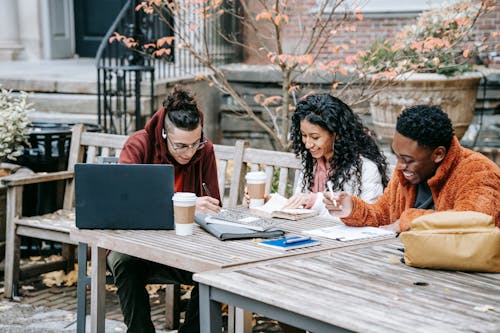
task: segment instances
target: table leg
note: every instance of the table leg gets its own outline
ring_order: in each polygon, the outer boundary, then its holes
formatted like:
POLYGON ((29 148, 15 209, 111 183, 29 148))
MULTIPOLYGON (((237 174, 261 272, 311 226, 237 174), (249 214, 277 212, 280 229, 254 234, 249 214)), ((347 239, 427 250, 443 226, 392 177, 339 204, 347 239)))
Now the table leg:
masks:
POLYGON ((92 269, 91 278, 91 333, 98 333, 105 332, 105 291, 106 257, 106 253, 105 249, 92 245, 91 264, 92 269))
POLYGON ((77 333, 85 333, 86 319, 86 290, 89 280, 87 274, 87 244, 79 242, 78 247, 78 274, 77 297, 77 333))
POLYGON ((200 283, 199 286, 199 297, 200 315, 200 319, 201 333, 213 333, 222 331, 222 322, 221 303, 210 299, 210 287, 200 283))
POLYGON ((229 305, 228 308, 228 333, 252 333, 252 312, 239 308, 229 305))

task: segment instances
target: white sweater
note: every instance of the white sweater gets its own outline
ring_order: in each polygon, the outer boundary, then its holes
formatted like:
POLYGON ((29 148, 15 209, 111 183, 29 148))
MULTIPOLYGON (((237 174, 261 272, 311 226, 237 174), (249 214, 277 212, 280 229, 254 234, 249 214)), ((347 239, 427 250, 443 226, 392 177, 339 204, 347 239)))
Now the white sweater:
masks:
MULTIPOLYGON (((358 186, 355 179, 348 180, 344 185, 342 190, 350 194, 356 195, 366 202, 371 203, 375 202, 382 194, 384 189, 382 182, 382 178, 376 164, 372 161, 364 157, 361 157, 362 162, 361 193, 357 194, 358 186)), ((311 208, 319 212, 320 217, 326 217, 338 220, 339 219, 330 215, 323 202, 323 192, 318 192, 315 202, 311 208)), ((298 193, 302 192, 302 180, 304 175, 301 171, 294 193, 298 193)))

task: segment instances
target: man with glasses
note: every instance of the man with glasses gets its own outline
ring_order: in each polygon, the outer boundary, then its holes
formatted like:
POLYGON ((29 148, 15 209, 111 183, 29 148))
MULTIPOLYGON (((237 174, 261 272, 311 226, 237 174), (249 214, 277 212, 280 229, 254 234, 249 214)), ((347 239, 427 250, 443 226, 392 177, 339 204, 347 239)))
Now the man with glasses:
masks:
MULTIPOLYGON (((175 192, 194 192, 197 196, 196 213, 219 213, 221 204, 218 183, 216 161, 212 143, 203 134, 203 115, 192 95, 183 89, 175 88, 163 103, 163 107, 155 113, 144 129, 133 133, 127 141, 120 155, 119 163, 138 164, 173 164, 175 172, 175 192)), ((122 312, 129 332, 155 332, 151 317, 149 296, 145 288, 147 282, 153 278, 174 283, 193 284, 192 273, 111 251, 106 260, 113 274, 122 312)), ((178 332, 183 333, 199 332, 198 289, 196 285, 192 290, 185 317, 184 323, 178 332)))
POLYGON ((335 194, 331 197, 325 195, 325 204, 332 215, 340 217, 345 224, 353 226, 382 226, 397 232, 409 229, 412 220, 419 216, 437 211, 453 210, 460 211, 477 211, 493 216, 496 224, 500 228, 500 170, 498 166, 481 154, 462 147, 453 132, 452 124, 446 113, 436 106, 418 105, 404 110, 398 118, 392 147, 397 159, 396 169, 383 195, 373 204, 364 203, 361 199, 342 193, 335 194))

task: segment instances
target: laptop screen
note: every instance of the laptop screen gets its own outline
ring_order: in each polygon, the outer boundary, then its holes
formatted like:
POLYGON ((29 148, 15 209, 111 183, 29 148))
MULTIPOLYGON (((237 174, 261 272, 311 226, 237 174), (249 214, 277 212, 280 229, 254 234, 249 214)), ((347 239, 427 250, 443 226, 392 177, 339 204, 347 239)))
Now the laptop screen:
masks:
POLYGON ((174 193, 174 169, 172 165, 156 164, 85 164, 75 164, 75 192, 76 226, 83 229, 174 229, 174 222, 172 197, 174 193))

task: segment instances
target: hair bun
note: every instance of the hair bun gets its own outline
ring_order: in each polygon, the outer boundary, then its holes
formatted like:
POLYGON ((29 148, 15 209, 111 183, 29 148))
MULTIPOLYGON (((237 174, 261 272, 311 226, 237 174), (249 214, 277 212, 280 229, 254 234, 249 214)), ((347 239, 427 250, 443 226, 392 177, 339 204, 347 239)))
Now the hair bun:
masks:
POLYGON ((193 105, 197 105, 196 104, 194 97, 190 92, 179 87, 175 87, 164 102, 163 101, 163 105, 168 111, 177 110, 185 110, 193 108, 193 105))

